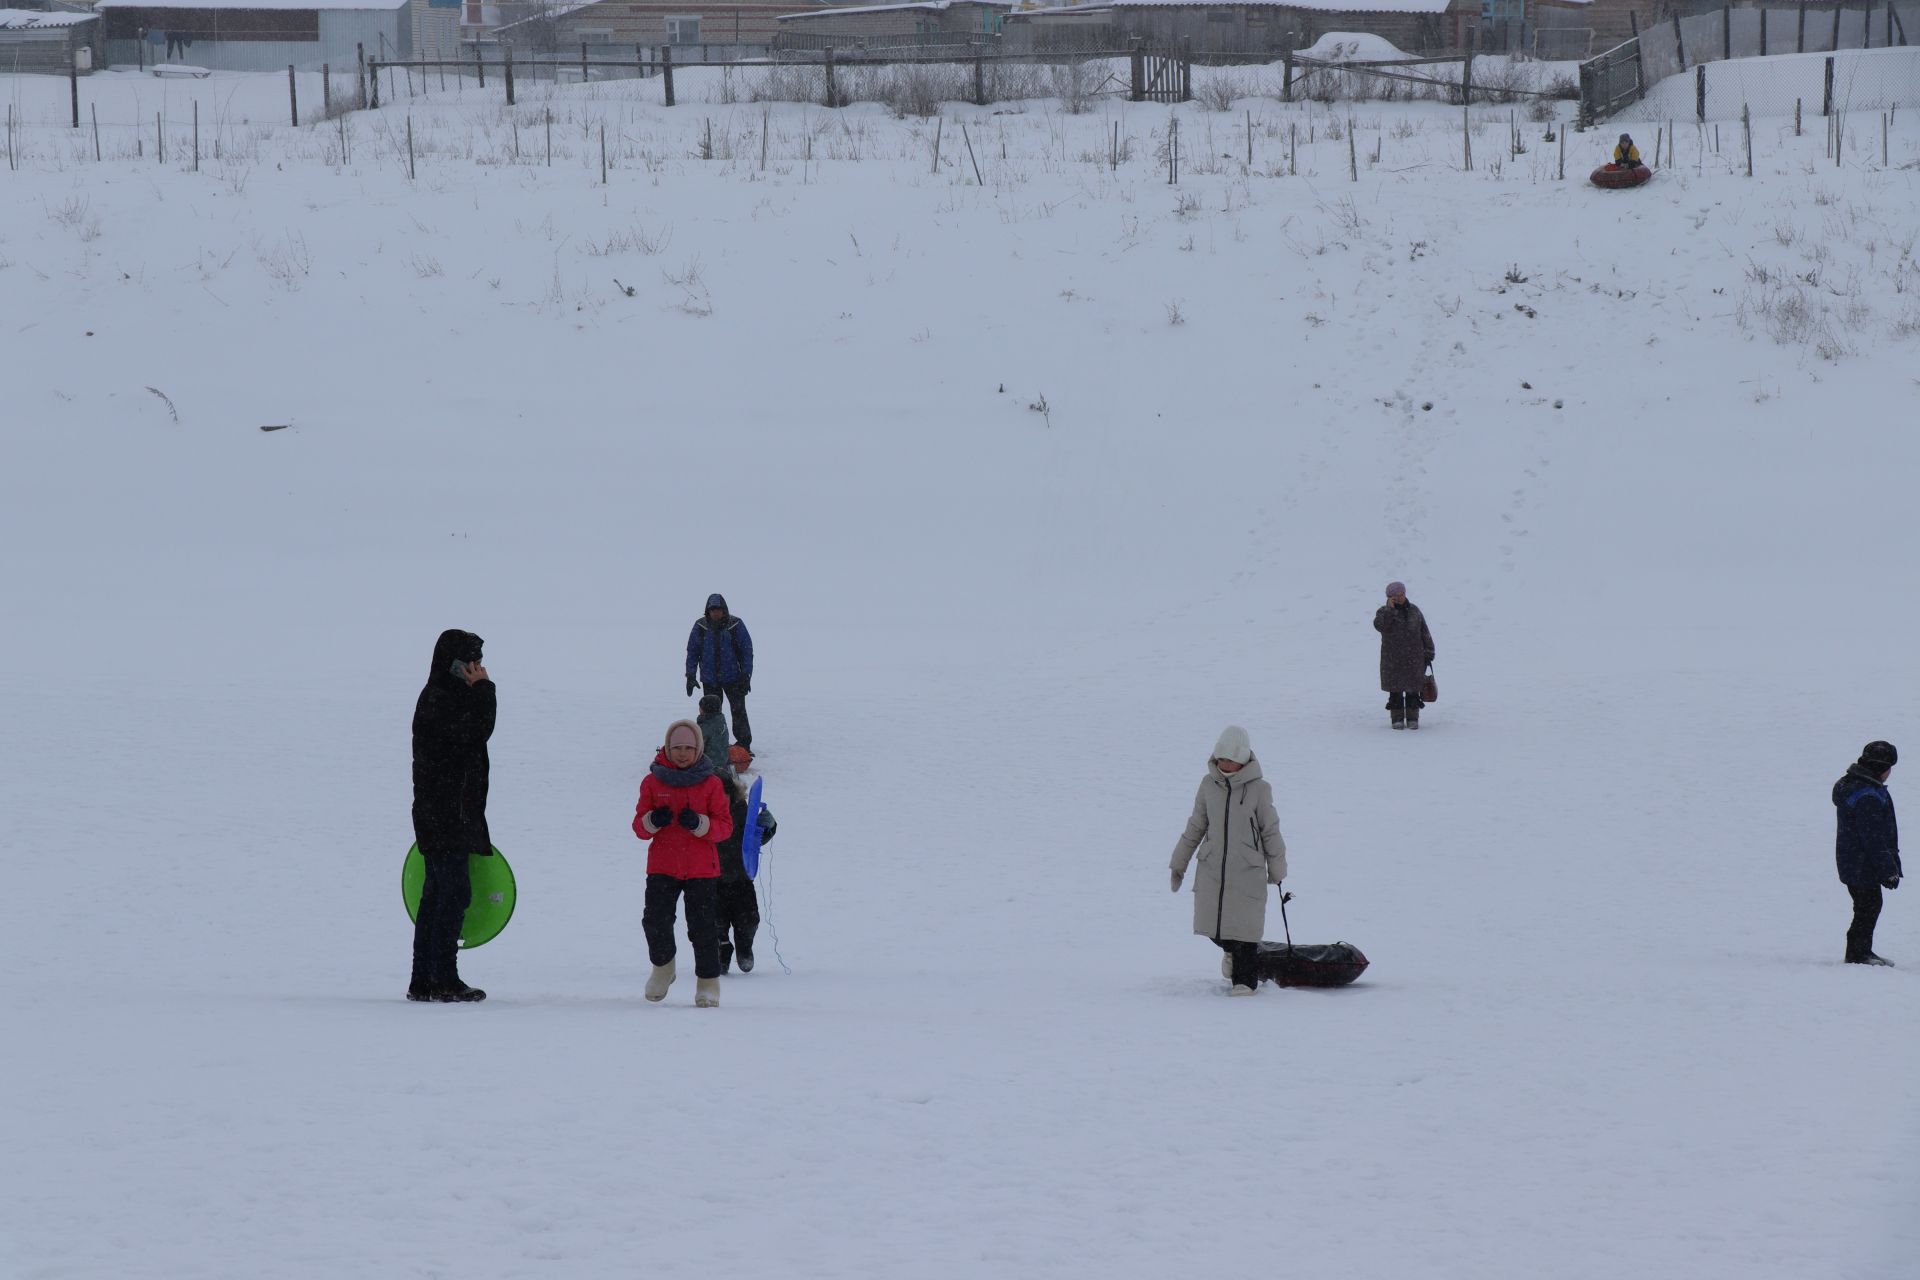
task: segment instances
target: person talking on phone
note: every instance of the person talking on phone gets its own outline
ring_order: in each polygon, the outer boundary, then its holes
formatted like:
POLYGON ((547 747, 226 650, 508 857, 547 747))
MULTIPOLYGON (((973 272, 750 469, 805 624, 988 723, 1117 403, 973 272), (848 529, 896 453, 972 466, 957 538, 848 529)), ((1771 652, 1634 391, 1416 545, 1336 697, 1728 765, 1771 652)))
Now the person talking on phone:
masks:
POLYGON ((485 991, 465 985, 456 971, 459 934, 471 896, 468 857, 493 853, 485 812, 489 783, 488 741, 496 723, 496 690, 482 662, 482 638, 465 630, 446 630, 437 639, 428 680, 418 698, 412 723, 413 817, 416 840, 425 862, 425 878, 415 923, 412 976, 407 993, 409 1001, 476 1002, 485 999, 485 991))

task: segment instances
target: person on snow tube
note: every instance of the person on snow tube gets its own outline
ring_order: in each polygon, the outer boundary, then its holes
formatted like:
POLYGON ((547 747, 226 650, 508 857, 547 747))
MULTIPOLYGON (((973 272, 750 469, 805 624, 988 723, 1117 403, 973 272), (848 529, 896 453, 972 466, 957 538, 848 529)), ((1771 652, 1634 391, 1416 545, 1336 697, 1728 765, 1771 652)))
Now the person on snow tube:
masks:
POLYGON ((1616 167, 1630 170, 1643 164, 1642 157, 1629 134, 1622 133, 1613 152, 1611 163, 1616 167))

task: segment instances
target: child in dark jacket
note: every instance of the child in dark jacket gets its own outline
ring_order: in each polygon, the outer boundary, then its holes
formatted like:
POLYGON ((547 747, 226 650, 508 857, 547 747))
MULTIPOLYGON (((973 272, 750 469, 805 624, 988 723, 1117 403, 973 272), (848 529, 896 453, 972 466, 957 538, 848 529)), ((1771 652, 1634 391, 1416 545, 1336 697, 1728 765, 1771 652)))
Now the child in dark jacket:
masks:
POLYGON ((699 701, 699 714, 696 724, 703 738, 703 754, 717 772, 729 769, 729 731, 727 722, 721 713, 722 697, 719 693, 703 694, 699 701))
POLYGON ((1847 935, 1845 963, 1887 966, 1891 963, 1873 952, 1873 934, 1883 903, 1882 890, 1896 889, 1902 877, 1895 812, 1886 783, 1897 760, 1897 750, 1884 740, 1867 743, 1859 759, 1833 787, 1832 798, 1837 811, 1836 863, 1840 880, 1847 886, 1855 910, 1847 935))
MULTIPOLYGON (((749 790, 728 770, 720 775, 729 799, 732 833, 718 844, 721 869, 716 908, 721 969, 724 974, 737 956, 740 972, 751 972, 755 964, 752 946, 760 921, 755 884, 746 874, 743 859, 743 842, 748 826, 749 790)), ((762 804, 757 823, 762 848, 772 840, 778 826, 770 810, 762 804)))
POLYGON ((648 1001, 662 1001, 675 978, 674 923, 679 899, 684 893, 687 909, 686 929, 695 957, 697 1007, 718 1007, 720 967, 716 922, 716 890, 721 871, 717 845, 734 831, 725 789, 702 752, 701 736, 695 723, 680 719, 669 726, 663 746, 641 784, 633 824, 634 835, 649 845, 643 926, 653 967, 644 992, 648 1001))

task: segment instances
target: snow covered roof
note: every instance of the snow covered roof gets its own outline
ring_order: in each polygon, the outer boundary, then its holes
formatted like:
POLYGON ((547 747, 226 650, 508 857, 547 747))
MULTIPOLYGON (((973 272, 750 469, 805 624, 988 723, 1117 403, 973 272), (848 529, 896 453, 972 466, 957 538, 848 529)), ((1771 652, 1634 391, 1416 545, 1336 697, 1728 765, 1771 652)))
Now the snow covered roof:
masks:
POLYGON ((944 12, 956 3, 969 3, 1010 10, 1014 7, 1013 0, 910 0, 906 2, 850 7, 829 4, 808 12, 780 15, 778 20, 783 21, 795 18, 817 18, 905 11, 944 12))
POLYGON ((1151 7, 1156 8, 1196 7, 1216 9, 1249 8, 1281 8, 1322 12, 1343 12, 1441 14, 1465 0, 1111 0, 1107 7, 1118 9, 1151 7))
POLYGON ((341 11, 368 10, 389 11, 407 7, 412 0, 96 0, 94 8, 99 11, 112 9, 153 10, 238 11, 341 11))
POLYGON ((0 29, 43 29, 67 27, 98 20, 97 15, 68 12, 52 12, 0 9, 0 29))

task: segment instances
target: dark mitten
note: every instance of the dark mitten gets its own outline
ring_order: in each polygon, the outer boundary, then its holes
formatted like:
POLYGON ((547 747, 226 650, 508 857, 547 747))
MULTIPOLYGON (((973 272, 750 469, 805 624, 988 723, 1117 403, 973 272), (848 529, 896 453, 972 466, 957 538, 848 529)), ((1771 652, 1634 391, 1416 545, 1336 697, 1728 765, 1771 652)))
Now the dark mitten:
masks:
POLYGON ((649 811, 648 817, 653 827, 657 830, 662 829, 673 821, 673 812, 669 806, 660 806, 649 811))
POLYGON ((744 678, 741 682, 741 693, 743 697, 751 692, 751 676, 744 678))
POLYGON ((696 687, 696 677, 694 673, 688 673, 686 677, 686 692, 688 696, 692 696, 696 687))
POLYGON ((690 808, 683 808, 679 813, 677 820, 681 826, 690 832, 697 832, 703 815, 690 808))
POLYGON ((1882 882, 1884 888, 1888 890, 1897 890, 1901 878, 1896 876, 1888 879, 1882 882))

